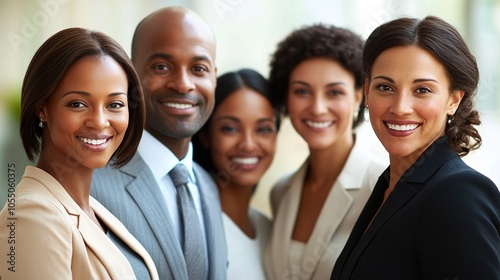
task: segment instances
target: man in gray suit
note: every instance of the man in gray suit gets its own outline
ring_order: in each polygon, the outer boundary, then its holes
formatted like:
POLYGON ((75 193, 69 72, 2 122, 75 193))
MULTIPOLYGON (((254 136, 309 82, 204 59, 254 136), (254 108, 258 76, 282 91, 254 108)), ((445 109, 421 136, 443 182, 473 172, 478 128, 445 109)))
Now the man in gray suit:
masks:
MULTIPOLYGON (((142 244, 148 251, 155 262, 161 279, 188 279, 188 266, 183 254, 182 215, 179 211, 175 188, 168 173, 180 162, 188 168, 190 175, 188 187, 195 204, 205 243, 205 260, 208 264, 204 271, 207 278, 215 280, 226 279, 227 251, 217 190, 210 176, 198 165, 192 161, 191 137, 201 128, 212 112, 214 103, 214 92, 216 84, 215 47, 215 39, 212 29, 195 13, 183 7, 169 7, 154 12, 141 21, 135 31, 132 43, 132 60, 141 80, 145 98, 146 110, 146 125, 137 153, 129 164, 117 169, 108 166, 94 172, 91 194, 114 214, 142 244)), ((140 137, 139 134, 128 137, 140 137)))

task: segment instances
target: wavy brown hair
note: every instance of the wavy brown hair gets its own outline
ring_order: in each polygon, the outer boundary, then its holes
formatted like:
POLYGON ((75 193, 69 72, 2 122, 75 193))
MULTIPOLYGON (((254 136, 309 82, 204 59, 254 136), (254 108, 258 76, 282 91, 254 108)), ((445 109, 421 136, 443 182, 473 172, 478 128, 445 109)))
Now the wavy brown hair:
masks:
POLYGON ((445 131, 448 143, 452 149, 456 151, 459 156, 465 156, 471 151, 479 148, 482 142, 481 136, 475 126, 481 123, 478 111, 475 108, 474 100, 479 80, 479 72, 475 57, 471 53, 459 32, 450 24, 435 16, 428 16, 421 20, 416 18, 401 18, 390 21, 380 26, 374 30, 366 41, 363 53, 363 69, 369 80, 374 62, 383 51, 395 47, 415 45, 433 55, 444 67, 450 82, 450 93, 456 90, 464 91, 464 95, 455 113, 451 118, 451 123, 446 125, 445 131))

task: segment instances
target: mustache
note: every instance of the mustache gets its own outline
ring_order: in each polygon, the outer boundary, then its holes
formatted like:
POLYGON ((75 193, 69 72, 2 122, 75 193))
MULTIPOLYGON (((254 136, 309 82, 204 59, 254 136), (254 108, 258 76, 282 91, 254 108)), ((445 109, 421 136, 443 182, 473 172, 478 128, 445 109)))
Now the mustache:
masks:
POLYGON ((173 90, 166 90, 166 91, 154 93, 158 99, 181 99, 190 101, 194 103, 198 103, 203 101, 200 99, 199 95, 193 92, 194 93, 184 93, 173 90))

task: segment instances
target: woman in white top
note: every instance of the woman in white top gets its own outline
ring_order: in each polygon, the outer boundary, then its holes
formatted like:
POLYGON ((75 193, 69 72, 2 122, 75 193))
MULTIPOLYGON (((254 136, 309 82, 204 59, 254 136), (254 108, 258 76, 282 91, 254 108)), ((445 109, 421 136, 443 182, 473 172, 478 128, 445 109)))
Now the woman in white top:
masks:
POLYGON ((280 122, 279 114, 271 97, 269 83, 258 73, 249 69, 243 69, 238 71, 226 73, 217 79, 216 98, 213 113, 207 123, 193 139, 194 151, 194 159, 213 176, 218 186, 223 214, 223 220, 227 242, 229 263, 228 270, 228 279, 250 279, 254 280, 265 279, 262 257, 270 228, 270 220, 256 209, 250 208, 250 200, 256 185, 273 160, 275 151, 276 137, 280 122))
POLYGON ((362 122, 364 113, 362 89, 364 78, 361 64, 362 60, 363 39, 346 29, 323 25, 312 25, 293 32, 279 44, 271 62, 270 82, 294 128, 308 145, 310 154, 299 170, 281 179, 271 192, 271 203, 273 214, 273 227, 265 257, 266 271, 269 279, 328 279, 335 262, 343 247, 357 218, 370 194, 375 183, 385 166, 373 159, 363 140, 356 136, 354 128, 362 122))

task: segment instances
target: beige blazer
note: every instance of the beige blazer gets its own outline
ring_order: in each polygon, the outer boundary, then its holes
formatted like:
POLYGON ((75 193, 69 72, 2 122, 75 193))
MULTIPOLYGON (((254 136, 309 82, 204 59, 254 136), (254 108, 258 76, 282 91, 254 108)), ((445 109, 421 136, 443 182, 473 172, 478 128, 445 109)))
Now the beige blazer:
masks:
MULTIPOLYGON (((133 271, 127 259, 106 235, 82 210, 74 201, 56 179, 42 170, 35 167, 28 166, 20 182, 16 188, 14 202, 6 204, 0 213, 0 279, 42 279, 80 279, 84 280, 95 279, 136 279, 133 271)), ((96 215, 111 231, 143 259, 153 279, 159 279, 152 259, 140 244, 114 216, 95 200, 91 197, 90 204, 96 215)))
MULTIPOLYGON (((302 256, 299 279, 311 279, 318 280, 329 279, 335 262, 343 248, 357 219, 369 196, 378 178, 387 166, 383 161, 374 159, 368 149, 359 144, 359 139, 354 146, 344 167, 329 193, 314 229, 306 245, 302 256)), ((300 203, 303 184, 308 167, 307 159, 298 171, 281 179, 271 191, 271 205, 273 212, 273 228, 264 259, 265 266, 268 279, 275 280, 292 279, 288 259, 291 239, 300 203)))

